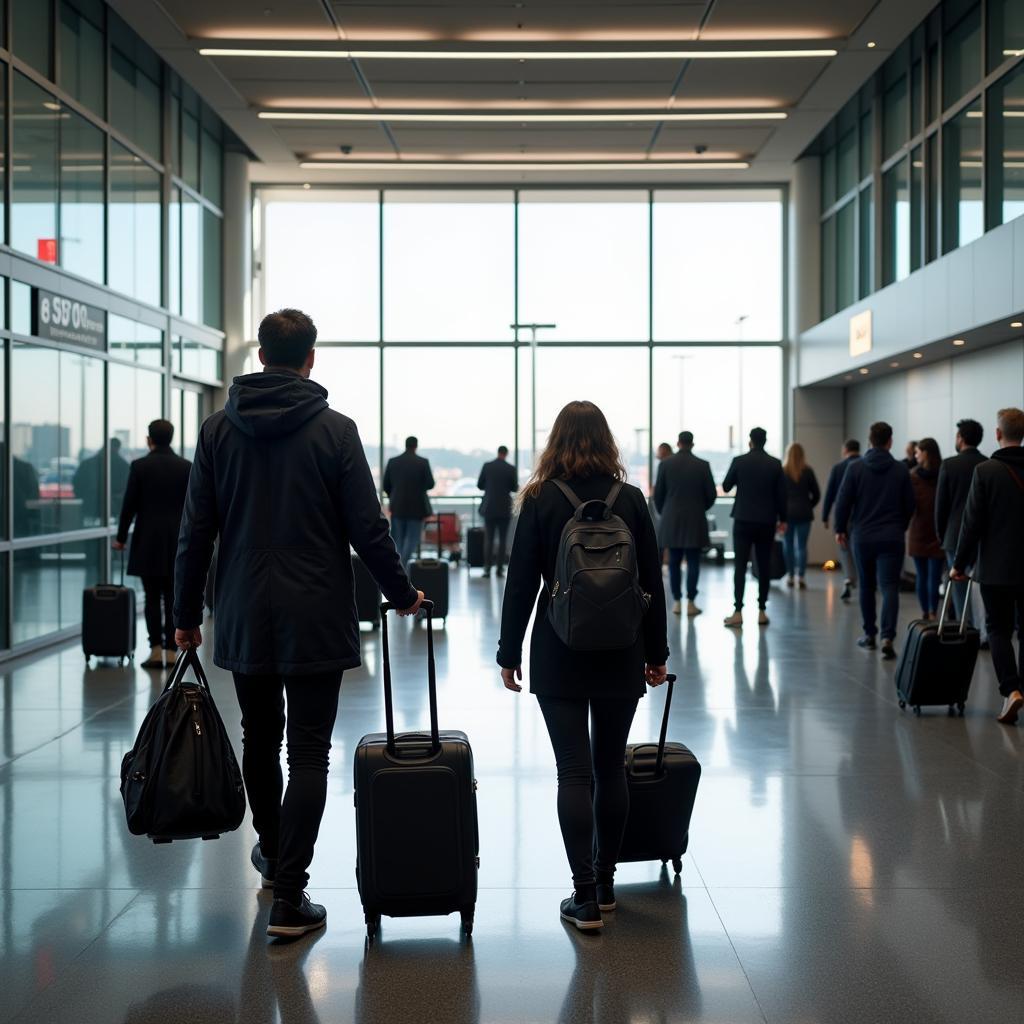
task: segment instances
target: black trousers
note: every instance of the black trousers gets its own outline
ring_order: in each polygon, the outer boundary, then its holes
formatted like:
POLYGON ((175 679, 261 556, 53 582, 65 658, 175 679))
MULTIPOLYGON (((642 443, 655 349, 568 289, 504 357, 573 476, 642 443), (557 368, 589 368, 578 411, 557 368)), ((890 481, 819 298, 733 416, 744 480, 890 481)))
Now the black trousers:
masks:
POLYGON ((255 827, 264 856, 277 860, 274 895, 295 901, 307 884, 308 872, 326 802, 328 768, 332 733, 337 711, 342 673, 337 672, 317 675, 291 676, 234 674, 236 692, 242 713, 243 741, 242 773, 255 827), (287 726, 288 787, 285 792, 279 755, 287 726), (287 693, 288 715, 284 713, 287 693))
POLYGON ((575 888, 595 883, 598 877, 610 880, 615 870, 629 807, 629 797, 625 769, 625 747, 638 701, 636 697, 609 697, 574 700, 539 695, 538 700, 550 737, 556 760, 558 787, 557 807, 560 826, 575 888))
POLYGON ((757 561, 759 591, 758 602, 761 609, 766 608, 770 586, 771 558, 776 529, 773 524, 764 524, 737 520, 734 524, 734 597, 736 611, 742 609, 746 584, 747 566, 750 560, 752 549, 757 561))
POLYGON ((484 565, 485 570, 489 570, 492 564, 495 542, 497 542, 498 550, 496 565, 498 570, 502 570, 507 562, 507 536, 510 523, 510 518, 485 518, 485 542, 484 565))
POLYGON ((166 650, 175 650, 173 615, 174 591, 173 575, 161 576, 142 575, 142 580, 145 598, 144 611, 150 647, 161 647, 166 650))
POLYGON ((1001 586, 981 584, 981 591, 986 613, 986 622, 992 660, 1001 694, 1005 697, 1018 690, 1024 690, 1024 606, 1024 587, 1001 586), (1013 646, 1013 635, 1016 629, 1018 636, 1018 652, 1015 658, 1013 646))

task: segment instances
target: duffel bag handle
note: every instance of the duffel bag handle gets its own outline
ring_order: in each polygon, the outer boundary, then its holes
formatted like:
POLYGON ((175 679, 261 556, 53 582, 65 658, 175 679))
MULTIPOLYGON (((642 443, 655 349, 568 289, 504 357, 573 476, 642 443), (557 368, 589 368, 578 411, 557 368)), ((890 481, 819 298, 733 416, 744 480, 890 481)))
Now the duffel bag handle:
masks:
POLYGON ((662 772, 669 720, 670 709, 674 690, 674 684, 677 678, 676 674, 668 674, 666 678, 667 688, 665 705, 657 752, 655 768, 655 775, 660 776, 662 772))
MULTIPOLYGON (((394 725, 392 686, 387 619, 388 611, 400 611, 392 602, 381 603, 382 646, 387 746, 388 753, 393 757, 398 756, 394 725)), ((424 599, 420 607, 426 612, 427 632, 429 704, 430 716, 430 734, 432 755, 440 751, 440 744, 437 709, 436 676, 432 620, 434 604, 432 600, 424 599)))
POLYGON ((210 690, 209 683, 195 647, 180 649, 162 692, 166 692, 181 683, 189 667, 192 668, 198 684, 209 694, 210 690))

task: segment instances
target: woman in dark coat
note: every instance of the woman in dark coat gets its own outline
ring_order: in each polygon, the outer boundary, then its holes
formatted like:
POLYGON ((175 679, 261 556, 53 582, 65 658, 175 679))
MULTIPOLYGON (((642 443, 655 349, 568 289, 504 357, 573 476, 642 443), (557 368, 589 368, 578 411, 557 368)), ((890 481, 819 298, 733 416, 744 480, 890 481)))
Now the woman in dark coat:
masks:
POLYGON ((916 589, 924 620, 937 620, 940 600, 939 589, 946 558, 936 528, 935 507, 939 469, 941 464, 941 454, 937 442, 930 437, 918 441, 915 449, 917 463, 910 473, 915 499, 915 511, 908 528, 908 553, 914 560, 916 575, 916 589))
POLYGON ((814 470, 806 463, 805 450, 799 442, 792 442, 787 450, 783 465, 787 499, 787 530, 783 537, 783 542, 788 580, 788 586, 798 585, 800 589, 806 589, 807 544, 815 507, 820 502, 821 494, 814 470))
POLYGON ((667 656, 666 611, 658 545, 645 498, 638 488, 622 483, 626 474, 615 442, 602 411, 591 402, 571 402, 559 413, 530 483, 524 488, 505 589, 498 656, 503 683, 510 691, 520 691, 522 645, 531 614, 536 609, 531 641, 530 690, 536 695, 554 748, 558 777, 558 815, 576 891, 561 904, 561 916, 583 930, 602 927, 601 910, 615 909, 613 878, 629 805, 624 759, 627 738, 639 699, 649 684, 656 686, 665 681, 667 656), (571 649, 560 640, 546 616, 563 526, 573 516, 573 505, 554 481, 564 481, 581 502, 611 498, 611 511, 625 522, 634 538, 640 588, 650 595, 650 604, 634 643, 628 648, 600 651, 571 649))

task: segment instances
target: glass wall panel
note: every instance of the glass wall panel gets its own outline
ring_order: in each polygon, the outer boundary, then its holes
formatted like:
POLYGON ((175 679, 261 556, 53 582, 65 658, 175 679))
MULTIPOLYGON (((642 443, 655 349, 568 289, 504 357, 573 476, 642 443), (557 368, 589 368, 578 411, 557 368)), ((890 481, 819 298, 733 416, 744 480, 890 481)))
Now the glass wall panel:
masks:
POLYGON ((187 377, 213 383, 219 382, 222 377, 222 352, 192 339, 180 339, 176 371, 187 377))
POLYGON ((384 413, 384 461, 404 450, 404 438, 415 434, 419 440, 419 453, 430 460, 436 486, 431 494, 480 496, 475 486, 482 463, 494 457, 498 445, 513 446, 515 413, 512 390, 506 386, 497 393, 492 388, 477 386, 480 381, 510 381, 514 379, 514 354, 511 348, 461 348, 449 352, 464 385, 458 388, 458 401, 423 402, 421 398, 425 381, 438 379, 439 350, 410 348, 386 349, 384 355, 385 404, 384 413))
POLYGON ((861 191, 858 201, 859 215, 859 251, 858 292, 860 298, 864 298, 874 290, 874 214, 873 187, 869 185, 861 191))
POLYGON ((839 117, 839 129, 840 135, 837 147, 838 196, 842 197, 854 187, 858 180, 858 141, 857 100, 856 98, 844 108, 839 117))
POLYGON ((520 193, 518 250, 519 322, 555 324, 555 328, 541 332, 542 340, 646 340, 649 335, 648 287, 649 231, 647 195, 643 192, 568 192, 533 190, 520 193))
POLYGON ((385 193, 383 210, 384 282, 384 338, 393 341, 476 341, 513 340, 511 325, 515 318, 515 216, 512 191, 395 191, 385 193))
MULTIPOLYGON (((0 341, 0 470, 0 528, 0 537, 7 538, 9 534, 8 527, 7 478, 7 449, 6 384, 6 359, 7 341, 0 341)), ((4 291, 5 280, 0 277, 0 294, 4 291)), ((6 622, 6 618, 0 615, 0 628, 6 622)), ((4 324, 2 317, 0 317, 0 325, 4 324)), ((7 582, 5 577, 0 584, 7 582)))
MULTIPOLYGON (((57 487, 58 516, 56 529, 64 531, 102 524, 104 488, 104 414, 103 361, 91 356, 66 351, 60 353, 60 420, 62 444, 67 444, 60 453, 57 487)), ((44 491, 48 483, 44 477, 42 484, 44 491)))
POLYGON ((163 332, 158 328, 112 314, 108 314, 108 350, 113 354, 146 365, 160 367, 163 361, 163 332))
POLYGON ((17 538, 52 531, 56 525, 60 474, 60 454, 68 448, 68 439, 60 424, 59 405, 59 355, 57 351, 15 342, 11 350, 11 398, 10 429, 12 456, 13 535, 17 538), (49 381, 51 386, 43 388, 32 386, 38 381, 49 381))
POLYGON ((61 265, 69 271, 102 283, 104 274, 104 215, 105 185, 104 176, 105 134, 83 118, 64 108, 62 112, 60 158, 60 238, 59 253, 61 265))
POLYGON ((194 459, 201 421, 201 397, 199 393, 185 388, 182 392, 182 412, 181 453, 183 457, 190 460, 194 459))
POLYGON ((147 454, 146 440, 149 422, 163 415, 163 376, 159 372, 112 362, 108 366, 109 412, 108 425, 110 461, 111 522, 117 522, 127 482, 130 461, 147 454))
POLYGON ((0 648, 6 648, 10 646, 10 639, 8 627, 8 586, 10 567, 10 556, 6 552, 0 555, 0 648))
POLYGON ((984 230, 983 203, 983 155, 982 151, 983 121, 980 100, 975 102, 946 125, 943 135, 944 160, 943 167, 943 251, 947 252, 980 237, 984 230))
POLYGON ((857 218, 856 203, 851 201, 839 209, 836 216, 837 226, 837 252, 836 256, 837 278, 837 308, 842 309, 853 303, 856 298, 856 274, 857 218))
POLYGON ((100 0, 60 0, 60 52, 59 83, 62 88, 82 104, 101 117, 105 116, 105 82, 104 5, 100 0))
POLYGON ((1024 213, 1024 67, 1019 67, 989 91, 989 158, 991 197, 994 224, 1004 223, 1024 213))
POLYGON ((196 322, 201 322, 201 306, 203 294, 202 269, 202 205, 187 193, 182 191, 180 251, 181 255, 181 315, 186 319, 196 322))
POLYGON ((32 291, 30 286, 24 282, 12 280, 10 284, 10 327, 13 332, 28 335, 32 333, 32 291))
POLYGON ((161 242, 160 175, 119 143, 111 142, 109 224, 110 249, 108 261, 108 282, 110 286, 139 300, 159 306, 161 295, 161 242))
POLYGON ((37 638, 60 629, 59 545, 50 545, 40 548, 31 548, 13 552, 12 643, 19 643, 37 638))
POLYGON ((908 140, 908 114, 909 108, 907 82, 906 76, 902 74, 887 88, 883 98, 883 160, 892 155, 908 140))
MULTIPOLYGON (((657 191, 653 211, 653 322, 655 340, 776 340, 782 338, 782 206, 777 194, 676 192, 657 191)), ((597 288, 593 306, 598 310, 615 295, 597 288)), ((643 280, 647 259, 638 257, 638 265, 632 272, 643 280)))
POLYGON ((13 162, 12 175, 11 243, 14 248, 47 262, 56 262, 57 236, 56 220, 58 177, 57 169, 58 131, 60 106, 50 95, 21 74, 15 73, 13 94, 13 146, 18 158, 13 162))
POLYGON ((883 175, 883 203, 882 218, 883 240, 883 265, 882 282, 883 286, 906 277, 910 271, 910 204, 909 159, 905 157, 883 175))
POLYGON ((934 259, 938 254, 940 246, 939 234, 941 197, 939 187, 939 171, 938 134, 933 134, 926 139, 926 197, 925 254, 927 263, 934 259))
POLYGON ((109 118, 112 125, 138 146, 157 159, 162 157, 161 136, 162 114, 160 81, 162 72, 159 59, 120 19, 112 16, 110 20, 111 51, 110 56, 109 118))
POLYGON ((181 176, 185 183, 198 191, 200 187, 199 160, 200 141, 199 102, 197 94, 184 83, 182 87, 181 112, 181 176))
POLYGON ((181 315, 182 311, 182 193, 178 187, 171 187, 168 214, 168 233, 169 289, 167 303, 170 312, 181 315))
POLYGON ((988 34, 988 71, 995 69, 1009 57, 1017 55, 1024 51, 1024 5, 1018 0, 988 0, 986 13, 988 34))
POLYGON ((836 281, 836 218, 835 214, 822 222, 821 235, 821 276, 822 298, 822 319, 826 318, 834 314, 837 310, 836 281))
POLYGON ((203 212, 203 249, 202 270, 203 324, 219 329, 222 325, 222 263, 221 254, 222 224, 220 217, 210 210, 204 207, 203 212))
POLYGON ((84 589, 109 580, 106 565, 106 560, 109 543, 102 538, 82 541, 63 543, 58 547, 60 600, 60 628, 67 628, 78 625, 81 621, 82 603, 82 593, 84 589))
POLYGON ((943 101, 945 107, 949 107, 980 81, 982 74, 982 36, 981 3, 977 2, 972 4, 955 0, 945 6, 948 23, 962 10, 969 8, 959 20, 945 31, 942 52, 943 82, 943 101))
POLYGON ((263 303, 265 313, 284 307, 296 307, 308 313, 317 325, 319 340, 378 340, 380 331, 379 298, 380 275, 379 208, 376 192, 317 192, 311 201, 304 201, 304 194, 284 190, 265 193, 263 303))
POLYGON ((910 254, 909 259, 911 272, 920 268, 923 262, 923 234, 924 212, 923 161, 922 148, 919 146, 912 150, 910 157, 910 207, 909 214, 910 254))
POLYGON ((859 161, 859 176, 861 180, 872 174, 874 145, 873 138, 873 116, 869 105, 860 118, 859 161))
POLYGON ((50 14, 50 3, 39 0, 11 0, 11 47, 15 55, 47 77, 52 77, 52 26, 50 14))
POLYGON ((209 131, 204 128, 201 135, 201 191, 203 196, 218 206, 222 206, 222 149, 220 141, 209 131))
POLYGON ((821 175, 822 209, 829 209, 837 200, 836 188, 836 150, 834 144, 823 152, 821 160, 821 175))
POLYGON ((7 65, 0 61, 0 242, 6 242, 6 207, 7 163, 7 65))

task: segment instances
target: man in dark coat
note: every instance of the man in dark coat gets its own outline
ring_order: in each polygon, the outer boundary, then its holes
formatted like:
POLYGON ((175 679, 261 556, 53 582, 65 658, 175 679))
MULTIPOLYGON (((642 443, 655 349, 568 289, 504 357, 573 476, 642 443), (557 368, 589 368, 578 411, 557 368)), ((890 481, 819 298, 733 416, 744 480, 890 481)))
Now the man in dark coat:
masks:
MULTIPOLYGON (((829 530, 831 513, 847 470, 852 462, 860 458, 861 443, 856 439, 848 439, 843 446, 840 461, 832 466, 828 477, 823 504, 823 522, 826 530, 829 530)), ((840 596, 843 601, 849 601, 856 583, 856 571, 852 551, 840 550, 839 559, 846 573, 843 590, 840 596)), ((848 532, 852 534, 852 523, 848 527, 848 532)))
POLYGON ((158 669, 175 659, 173 603, 174 599, 174 565, 182 513, 192 464, 178 455, 171 449, 174 427, 168 420, 158 419, 149 423, 147 441, 149 454, 130 463, 114 548, 124 551, 133 519, 135 523, 127 569, 129 574, 141 577, 145 595, 145 616, 151 653, 141 667, 158 669))
POLYGON ((403 566, 407 567, 419 547, 422 534, 423 521, 432 511, 427 492, 436 486, 428 459, 417 455, 418 439, 413 435, 406 439, 404 453, 389 460, 386 466, 383 481, 383 489, 389 498, 391 517, 391 531, 403 566))
POLYGON ((735 486, 737 494, 731 514, 734 520, 734 586, 735 612, 724 620, 727 627, 741 627, 747 567, 753 549, 757 561, 759 592, 759 626, 770 624, 766 612, 771 576, 771 556, 776 532, 785 533, 787 517, 787 493, 781 461, 764 452, 767 436, 763 428, 755 427, 749 433, 749 452, 733 459, 721 488, 728 494, 735 486))
POLYGON ((659 463, 653 502, 659 515, 658 538, 660 547, 669 549, 669 574, 674 614, 680 614, 682 595, 681 563, 684 558, 687 566, 687 615, 693 617, 702 612, 696 604, 702 551, 709 545, 709 532, 706 513, 712 508, 716 499, 716 491, 709 463, 693 455, 693 434, 687 430, 679 433, 677 453, 659 463))
MULTIPOLYGON (((984 434, 983 426, 972 418, 958 421, 955 442, 957 454, 944 460, 941 464, 938 477, 935 506, 935 525, 948 565, 951 569, 959 538, 963 515, 975 468, 987 459, 978 449, 984 434)), ((967 584, 953 582, 952 596, 956 617, 960 618, 963 614, 967 584)), ((977 615, 973 599, 967 616, 975 625, 982 626, 983 615, 977 615)), ((980 602, 980 588, 974 588, 973 596, 980 602)))
POLYGON ((200 645, 204 589, 215 540, 218 536, 214 663, 232 672, 242 713, 244 781, 259 841, 251 852, 252 863, 275 894, 267 934, 294 937, 325 925, 326 911, 303 894, 326 799, 329 754, 343 670, 360 665, 360 640, 350 548, 354 547, 388 600, 405 614, 415 614, 423 598, 409 583, 391 539, 354 421, 328 407, 326 390, 308 378, 314 362, 315 326, 306 314, 288 309, 265 316, 258 333, 263 372, 236 377, 225 410, 208 417, 200 430, 181 527, 175 574, 176 643, 181 648, 200 645), (280 750, 287 723, 289 780, 283 799, 280 750))
POLYGON ((509 449, 503 445, 498 448, 497 458, 484 464, 479 475, 477 487, 484 492, 480 507, 480 513, 484 520, 485 534, 484 577, 489 575, 496 541, 498 548, 496 575, 502 577, 507 559, 507 534, 512 515, 512 504, 511 495, 519 489, 517 468, 508 462, 509 449))
POLYGON ((1013 408, 999 410, 996 433, 999 450, 975 468, 963 515, 960 535, 951 570, 952 580, 966 584, 969 575, 980 587, 985 607, 992 660, 1004 702, 997 720, 1007 724, 1014 724, 1024 703, 1024 643, 1021 636, 1024 618, 1024 508, 1024 410, 1013 408), (1018 658, 1014 657, 1013 636, 1015 629, 1018 635, 1018 658))

